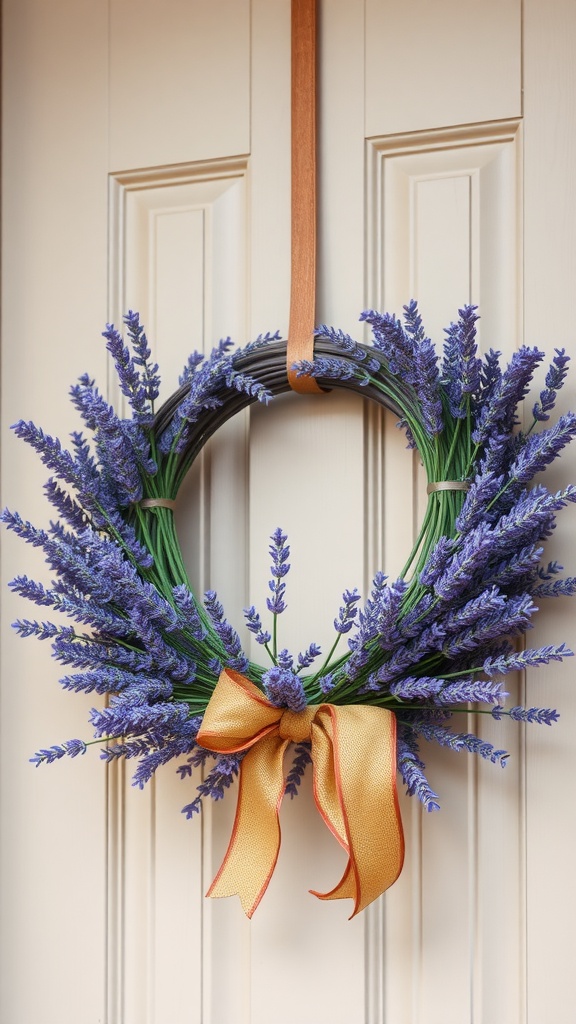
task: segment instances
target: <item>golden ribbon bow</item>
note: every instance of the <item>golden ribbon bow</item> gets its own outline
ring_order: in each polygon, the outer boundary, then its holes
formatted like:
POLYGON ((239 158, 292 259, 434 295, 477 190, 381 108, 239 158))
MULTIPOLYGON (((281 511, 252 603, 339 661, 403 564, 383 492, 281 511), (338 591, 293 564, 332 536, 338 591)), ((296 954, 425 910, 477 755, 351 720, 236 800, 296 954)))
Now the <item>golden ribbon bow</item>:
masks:
POLYGON ((326 824, 348 855, 348 864, 338 886, 326 893, 310 892, 322 899, 353 898, 355 915, 379 896, 397 879, 403 864, 404 843, 396 789, 396 718, 390 710, 363 705, 310 705, 298 713, 271 704, 260 689, 239 673, 227 668, 221 674, 205 713, 197 741, 202 747, 224 755, 247 751, 241 763, 236 816, 227 853, 207 895, 217 897, 239 895, 245 915, 251 917, 263 896, 275 868, 280 845, 279 809, 285 788, 283 757, 288 744, 311 740, 314 799, 326 824))

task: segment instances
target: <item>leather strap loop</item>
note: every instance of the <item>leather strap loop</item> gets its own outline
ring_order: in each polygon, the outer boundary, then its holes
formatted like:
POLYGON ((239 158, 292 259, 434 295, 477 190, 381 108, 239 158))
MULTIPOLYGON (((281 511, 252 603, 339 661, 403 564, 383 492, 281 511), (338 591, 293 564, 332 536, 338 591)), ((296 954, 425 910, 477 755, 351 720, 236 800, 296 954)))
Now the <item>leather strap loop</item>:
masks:
POLYGON ((315 315, 316 266, 316 0, 292 0, 292 72, 291 95, 292 122, 291 137, 292 170, 291 229, 291 284, 290 313, 287 352, 287 374, 291 388, 300 393, 324 393, 313 377, 307 376, 298 377, 292 367, 295 362, 313 359, 315 315))

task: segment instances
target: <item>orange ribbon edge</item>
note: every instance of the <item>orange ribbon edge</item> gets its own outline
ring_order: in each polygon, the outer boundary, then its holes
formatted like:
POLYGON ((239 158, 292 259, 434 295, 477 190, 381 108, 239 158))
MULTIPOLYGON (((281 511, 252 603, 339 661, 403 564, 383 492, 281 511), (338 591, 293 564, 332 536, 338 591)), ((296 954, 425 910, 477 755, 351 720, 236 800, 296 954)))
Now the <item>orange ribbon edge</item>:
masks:
POLYGON ((236 816, 227 852, 207 895, 213 897, 238 895, 245 913, 251 918, 272 877, 280 847, 279 810, 285 787, 283 765, 284 753, 291 742, 311 741, 314 799, 324 822, 349 856, 341 881, 327 893, 311 892, 321 899, 353 898, 353 917, 381 895, 400 876, 404 855, 404 842, 396 785, 396 718, 390 710, 366 705, 309 705, 299 714, 271 704, 259 688, 240 673, 224 668, 205 712, 197 743, 219 755, 245 752, 241 764, 236 816))

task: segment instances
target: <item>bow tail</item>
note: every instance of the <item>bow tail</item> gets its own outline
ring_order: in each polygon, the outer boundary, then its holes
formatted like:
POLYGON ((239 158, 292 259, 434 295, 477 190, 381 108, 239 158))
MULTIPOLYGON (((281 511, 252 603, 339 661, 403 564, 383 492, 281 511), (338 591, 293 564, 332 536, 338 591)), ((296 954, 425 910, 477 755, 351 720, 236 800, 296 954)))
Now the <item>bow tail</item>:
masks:
POLYGON ((239 896, 244 913, 251 918, 266 890, 275 867, 280 845, 279 807, 284 793, 283 758, 288 741, 273 735, 264 738, 246 754, 241 764, 236 814, 232 833, 226 856, 206 896, 214 897, 239 896))
POLYGON ((348 855, 348 861, 343 876, 335 888, 326 893, 313 893, 322 899, 352 898, 354 903, 353 917, 381 894, 397 879, 402 867, 404 854, 404 842, 396 788, 396 718, 390 711, 362 706, 330 706, 324 706, 312 730, 315 800, 324 820, 348 855), (359 750, 359 736, 363 740, 359 750))

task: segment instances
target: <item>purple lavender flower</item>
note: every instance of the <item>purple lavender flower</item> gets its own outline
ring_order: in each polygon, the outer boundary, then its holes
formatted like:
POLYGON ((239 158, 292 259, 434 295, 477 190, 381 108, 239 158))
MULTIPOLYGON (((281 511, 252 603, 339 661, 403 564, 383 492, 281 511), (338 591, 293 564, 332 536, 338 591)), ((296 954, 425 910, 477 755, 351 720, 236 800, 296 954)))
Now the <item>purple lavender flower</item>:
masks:
POLYGON ((100 694, 111 693, 117 693, 129 687, 135 688, 141 686, 143 682, 143 675, 134 673, 111 666, 107 666, 80 673, 66 675, 60 679, 60 683, 64 689, 74 692, 84 692, 88 693, 95 692, 100 694))
POLYGON ((463 418, 466 413, 464 395, 475 395, 480 390, 480 378, 481 360, 477 357, 476 334, 476 323, 479 318, 476 314, 477 306, 468 305, 459 310, 460 318, 456 324, 452 323, 446 331, 445 355, 442 370, 442 376, 445 381, 451 415, 456 418, 463 418))
POLYGON ((334 620, 334 628, 340 635, 349 632, 355 623, 358 609, 355 606, 360 599, 360 595, 356 588, 353 591, 345 590, 342 598, 344 603, 339 610, 338 618, 334 620))
POLYGON ((92 670, 104 666, 110 666, 138 673, 147 673, 156 668, 160 670, 162 666, 157 665, 154 659, 148 652, 126 648, 119 644, 112 644, 108 641, 86 635, 75 634, 72 628, 60 628, 52 644, 53 655, 60 663, 77 668, 92 670))
POLYGON ((509 594, 518 593, 529 589, 533 597, 535 592, 531 588, 537 577, 537 567, 543 549, 536 544, 532 544, 521 548, 515 553, 489 566, 479 579, 479 587, 493 586, 509 594))
POLYGON ((538 570, 537 576, 542 580, 547 581, 552 580, 552 577, 562 571, 564 567, 554 559, 546 565, 548 566, 541 566, 538 570))
POLYGON ((565 349, 555 349, 556 354, 553 359, 545 379, 545 388, 540 394, 540 401, 536 403, 533 408, 533 415, 536 420, 543 421, 550 419, 548 413, 553 409, 555 404, 557 393, 562 386, 567 374, 567 365, 571 358, 565 355, 565 349))
POLYGON ((175 758, 189 753, 195 746, 195 739, 187 736, 178 736, 168 741, 165 746, 147 753, 142 758, 134 774, 132 784, 133 786, 143 789, 145 785, 159 768, 175 758))
POLYGON ((268 404, 273 396, 269 389, 257 379, 232 368, 225 374, 225 382, 228 387, 244 393, 264 404, 268 404))
POLYGON ((568 656, 573 656, 573 652, 563 643, 559 645, 550 645, 507 654, 502 656, 487 658, 483 664, 483 672, 490 677, 499 674, 503 675, 513 671, 521 671, 528 667, 546 664, 553 660, 559 661, 568 656))
MULTIPOLYGON (((477 475, 485 478, 491 473, 496 480, 502 478, 502 482, 505 482, 510 463, 514 459, 517 449, 517 435, 512 436, 508 433, 496 430, 487 438, 483 447, 477 475)), ((494 498, 490 498, 490 502, 494 502, 494 498)))
POLYGON ((406 446, 407 450, 415 450, 417 446, 416 440, 407 419, 403 416, 396 424, 397 428, 402 430, 405 434, 407 442, 406 446))
POLYGON ((506 712, 502 707, 498 706, 492 710, 493 717, 500 721, 502 715, 507 715, 515 721, 550 725, 558 720, 559 716, 558 712, 554 709, 532 707, 528 709, 518 706, 512 708, 506 712))
POLYGON ((75 757, 86 752, 86 745, 81 739, 73 739, 58 745, 54 745, 49 748, 43 749, 36 753, 30 760, 37 767, 43 763, 50 763, 65 756, 75 757))
POLYGON ((91 709, 90 718, 96 737, 117 736, 136 736, 148 732, 154 734, 156 746, 164 745, 167 739, 187 728, 190 719, 188 706, 185 702, 165 701, 158 701, 152 704, 148 702, 147 694, 140 687, 137 691, 127 690, 111 698, 109 706, 101 709, 91 709))
POLYGON ((34 527, 29 521, 23 520, 19 513, 15 512, 11 512, 8 508, 4 508, 0 514, 0 521, 4 523, 8 529, 13 531, 34 547, 44 547, 51 543, 49 536, 46 531, 34 527))
POLYGON ((200 359, 195 355, 181 378, 187 390, 168 426, 158 440, 158 446, 161 452, 167 454, 172 451, 177 454, 183 451, 188 441, 190 426, 196 422, 204 410, 217 408, 222 405, 231 388, 241 391, 263 402, 267 402, 271 394, 261 383, 237 371, 234 364, 234 357, 227 352, 232 343, 229 339, 224 339, 214 349, 208 359, 200 359))
POLYGON ((263 630, 260 616, 253 605, 249 609, 244 609, 244 615, 248 630, 254 634, 257 644, 266 645, 271 639, 271 634, 267 631, 263 630))
POLYGON ((273 596, 267 599, 267 609, 276 616, 285 610, 286 604, 284 600, 285 584, 280 581, 289 573, 290 566, 288 560, 290 553, 290 549, 286 542, 287 537, 278 526, 271 537, 272 543, 269 548, 269 552, 272 559, 272 565, 270 571, 273 578, 268 584, 273 596))
POLYGON ((576 501, 576 487, 572 485, 555 493, 549 492, 545 487, 537 486, 523 493, 510 513, 501 517, 493 531, 493 557, 508 554, 510 550, 519 546, 534 544, 550 535, 554 525, 555 513, 568 503, 576 501))
POLYGON ((385 577, 381 574, 376 574, 370 598, 364 611, 365 618, 361 620, 361 632, 366 634, 367 640, 377 635, 379 647, 383 650, 390 650, 399 639, 398 622, 401 604, 408 587, 406 581, 400 578, 391 583, 385 584, 385 577))
POLYGON ((454 659, 465 652, 481 648, 492 640, 507 636, 514 636, 524 633, 530 626, 530 618, 536 609, 529 594, 523 594, 508 599, 496 610, 488 613, 472 626, 450 637, 442 649, 444 654, 447 658, 454 659))
POLYGON ((39 622, 36 620, 18 619, 11 625, 22 638, 33 636, 41 640, 64 636, 68 638, 74 635, 73 630, 61 627, 49 622, 39 622))
POLYGON ((370 375, 367 370, 353 362, 340 357, 318 356, 312 361, 302 360, 294 364, 298 377, 309 376, 316 378, 324 378, 328 380, 357 380, 360 386, 367 386, 370 382, 370 375))
POLYGON ((472 436, 474 443, 478 445, 482 444, 493 434, 499 432, 510 432, 514 426, 516 409, 519 403, 525 396, 534 371, 543 358, 544 353, 535 348, 533 349, 523 346, 513 354, 509 366, 495 382, 490 397, 482 403, 472 436))
POLYGON ((316 643, 311 643, 306 651, 299 653, 297 657, 297 671, 299 671, 310 666, 317 657, 322 653, 320 648, 316 643))
POLYGON ((184 764, 179 765, 176 770, 181 780, 191 778, 193 773, 194 768, 202 768, 209 759, 214 759, 216 755, 211 751, 198 745, 196 745, 184 764))
POLYGON ((132 342, 135 355, 131 356, 129 349, 124 343, 121 336, 112 324, 108 324, 103 335, 107 340, 107 348, 114 360, 122 393, 127 397, 137 423, 151 425, 153 413, 153 402, 158 395, 159 387, 158 366, 149 363, 150 351, 143 329, 139 322, 139 315, 130 310, 124 318, 132 342))
POLYGON ((154 747, 154 740, 150 735, 146 734, 144 736, 136 738, 120 743, 111 743, 100 750, 100 759, 106 762, 107 764, 115 762, 122 758, 129 760, 138 757, 146 756, 154 747))
MULTIPOLYGON (((455 521, 455 529, 463 535, 473 529, 487 519, 487 508, 500 492, 504 484, 504 475, 498 476, 493 471, 486 471, 477 476, 471 484, 460 512, 455 521)), ((451 543, 446 538, 447 546, 451 543)))
POLYGON ((408 796, 416 795, 428 812, 439 810, 438 796, 431 788, 424 774, 425 765, 418 755, 418 748, 412 730, 401 726, 398 737, 397 746, 397 767, 406 786, 408 796))
POLYGON ((182 812, 189 819, 200 812, 202 799, 208 797, 216 801, 223 798, 227 789, 231 786, 238 774, 239 768, 243 755, 221 755, 217 757, 215 765, 197 788, 198 794, 194 801, 182 808, 182 812))
POLYGON ((537 599, 550 597, 573 596, 576 592, 576 578, 572 577, 568 577, 551 583, 544 583, 532 588, 531 593, 532 597, 537 599))
POLYGON ((374 358, 370 358, 367 350, 358 344, 350 335, 343 331, 322 324, 317 327, 314 332, 314 337, 323 337, 331 341, 333 345, 346 353, 347 357, 358 363, 365 363, 367 370, 371 373, 377 373, 380 368, 380 362, 374 358))
POLYGON ((80 532, 85 529, 88 523, 88 518, 84 509, 65 491, 60 487, 54 478, 50 478, 44 486, 44 491, 48 499, 56 509, 62 519, 76 531, 80 532))
POLYGON ((404 331, 400 321, 395 316, 386 313, 382 314, 371 309, 361 313, 360 320, 365 321, 371 325, 373 330, 374 346, 385 354, 390 373, 403 378, 406 383, 412 385, 416 383, 415 362, 415 351, 414 338, 404 331))
POLYGON ((73 403, 81 413, 89 429, 94 432, 99 460, 105 472, 118 494, 118 500, 121 505, 139 501, 143 494, 141 472, 147 475, 155 475, 158 465, 151 459, 149 440, 142 434, 142 429, 138 424, 120 420, 112 408, 104 399, 87 376, 83 374, 78 384, 69 389, 73 403))
MULTIPOLYGON (((104 632, 109 636, 125 637, 129 631, 129 623, 123 615, 98 606, 96 602, 77 597, 73 593, 71 597, 54 590, 49 590, 24 576, 17 577, 8 584, 14 592, 40 605, 53 607, 57 611, 65 614, 79 622, 104 632)), ((50 635, 45 628, 49 625, 44 622, 42 639, 50 635)), ((54 627, 54 636, 60 631, 60 627, 54 627)))
POLYGON ((464 537, 461 546, 452 557, 443 573, 434 585, 434 590, 437 596, 444 602, 451 602, 463 592, 468 587, 470 580, 478 570, 484 566, 493 553, 493 535, 489 526, 482 521, 476 528, 464 537))
POLYGON ((413 382, 419 398, 424 425, 428 433, 433 436, 441 432, 443 428, 442 415, 442 405, 440 395, 439 373, 437 365, 437 355, 430 339, 426 337, 416 300, 411 300, 404 308, 405 333, 412 343, 414 358, 414 375, 413 382))
POLYGON ((416 386, 421 404, 423 422, 428 433, 433 436, 442 432, 443 428, 442 409, 439 384, 439 376, 437 364, 437 355, 430 339, 424 338, 416 351, 416 371, 417 375, 416 386))
POLYGON ((278 667, 282 669, 286 669, 292 671, 294 667, 294 660, 292 654, 285 648, 278 653, 277 657, 277 661, 278 667))
POLYGON ((69 452, 62 448, 60 441, 51 437, 31 422, 19 420, 12 428, 17 436, 27 442, 40 456, 43 463, 61 479, 75 487, 80 485, 78 467, 69 452))
POLYGON ((301 712, 306 706, 307 702, 305 693, 300 679, 291 669, 274 666, 262 675, 262 681, 266 694, 271 703, 279 707, 285 707, 295 712, 301 712))
POLYGON ((502 373, 499 360, 500 360, 501 352, 490 349, 483 357, 480 369, 480 393, 478 405, 482 405, 488 402, 495 390, 501 379, 502 373))
POLYGON ((507 697, 508 695, 502 688, 500 684, 468 677, 449 682, 442 686, 434 697, 432 702, 442 705, 451 706, 463 703, 485 703, 495 705, 507 697))
POLYGON ((417 700, 425 700, 434 697, 441 689, 444 682, 441 678, 423 676, 418 678, 413 676, 409 676, 398 679, 390 685, 390 694, 402 700, 410 701, 417 700))
POLYGON ((294 755, 291 768, 287 776, 286 782, 285 793, 290 795, 291 799, 298 795, 301 782, 307 767, 312 762, 309 743, 303 743, 295 746, 294 751, 294 755))
POLYGON ((324 696, 329 695, 336 686, 336 681, 334 673, 329 673, 324 675, 319 678, 319 682, 320 688, 324 696))
POLYGON ((182 386, 189 384, 197 367, 204 361, 204 354, 194 351, 190 355, 179 377, 179 385, 182 386))
POLYGON ((158 365, 150 363, 151 351, 143 327, 140 323, 139 314, 130 310, 123 318, 124 322, 127 327, 134 353, 134 364, 141 369, 141 380, 146 399, 152 404, 159 395, 160 379, 158 372, 158 365))
POLYGON ((421 634, 424 628, 423 624, 428 623, 431 616, 437 613, 437 601, 431 593, 424 593, 417 601, 415 605, 402 616, 398 631, 398 639, 405 641, 421 634))
POLYGON ((201 616, 193 594, 186 585, 182 584, 174 587, 172 591, 177 612, 179 613, 182 618, 187 629, 195 640, 202 641, 207 637, 207 631, 202 622, 201 616))
POLYGON ((576 434, 576 414, 568 413, 562 417, 550 428, 527 438, 517 457, 511 466, 509 472, 510 478, 521 483, 528 483, 535 474, 544 471, 576 434))
POLYGON ((420 583, 424 586, 429 587, 433 586, 445 569, 449 559, 454 553, 455 547, 455 543, 453 539, 442 535, 428 556, 426 563, 420 573, 419 578, 420 583))
POLYGON ((210 589, 205 595, 205 605, 214 627, 222 643, 226 656, 226 664, 242 673, 248 672, 249 661, 243 652, 240 639, 237 633, 225 618, 223 606, 218 600, 216 592, 210 589))
POLYGON ((503 611, 506 606, 506 598, 495 585, 484 590, 479 596, 472 598, 463 605, 448 612, 442 620, 442 625, 446 635, 451 635, 475 625, 482 619, 489 615, 503 611))
POLYGON ((495 749, 494 745, 482 740, 473 734, 465 733, 455 733, 443 726, 433 722, 422 720, 418 722, 418 730, 426 740, 437 742, 441 745, 456 751, 466 750, 471 753, 479 754, 483 758, 499 764, 504 767, 509 754, 505 751, 495 749))
POLYGON ((264 347, 270 343, 281 340, 282 336, 279 330, 275 330, 277 331, 261 333, 252 341, 246 344, 242 352, 251 352, 257 349, 264 347))

